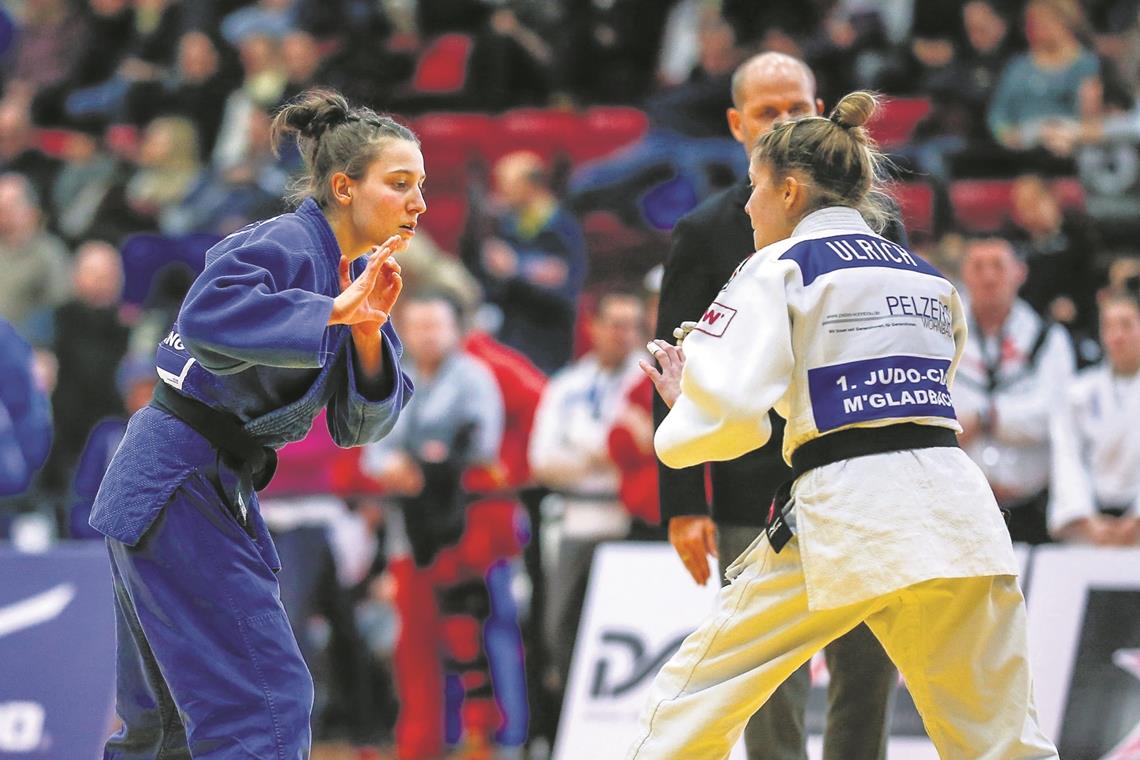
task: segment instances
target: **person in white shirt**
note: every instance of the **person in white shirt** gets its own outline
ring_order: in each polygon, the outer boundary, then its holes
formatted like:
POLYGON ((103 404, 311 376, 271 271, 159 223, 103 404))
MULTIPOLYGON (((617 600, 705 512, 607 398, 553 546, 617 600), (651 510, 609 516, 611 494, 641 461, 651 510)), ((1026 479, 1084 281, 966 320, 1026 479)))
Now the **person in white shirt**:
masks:
POLYGON ((1009 241, 999 238, 971 240, 967 245, 962 266, 970 333, 964 350, 953 395, 955 409, 963 429, 961 446, 983 471, 1001 507, 1009 513, 1009 530, 1013 540, 1035 544, 1049 542, 1046 520, 1050 466, 1050 420, 1054 410, 1061 405, 1076 370, 1072 344, 1063 326, 1044 321, 1017 293, 1028 272, 1009 241))
POLYGON ((642 379, 635 352, 645 338, 642 299, 630 292, 612 291, 598 296, 589 327, 593 350, 551 376, 536 411, 527 454, 535 481, 553 492, 543 503, 540 535, 548 587, 544 621, 545 636, 557 671, 547 674, 550 681, 565 681, 594 549, 600 541, 626 538, 630 527, 629 513, 618 500, 619 472, 608 452, 608 436, 631 386, 642 379))
POLYGON ((1140 302, 1135 291, 1112 291, 1100 302, 1100 333, 1105 355, 1103 363, 1080 372, 1070 389, 1065 402, 1054 417, 1052 429, 1053 459, 1049 525, 1052 535, 1059 540, 1111 546, 1124 546, 1140 544, 1140 302))
POLYGON ((875 179, 880 160, 863 126, 877 108, 874 95, 854 92, 841 100, 829 118, 812 117, 778 126, 758 141, 749 166, 753 191, 746 207, 759 251, 744 262, 679 348, 657 340, 653 350, 662 370, 643 364, 671 409, 655 435, 656 454, 670 468, 730 459, 763 445, 772 433, 767 411, 773 408, 787 420, 782 449, 796 479, 776 496, 766 530, 725 572, 732 582, 719 593, 714 613, 687 639, 658 675, 627 759, 726 759, 749 717, 785 679, 827 643, 865 620, 905 678, 928 733, 943 760, 1058 759, 1057 750, 1037 726, 1027 653, 1025 612, 1012 546, 998 506, 980 470, 960 449, 950 388, 967 338, 966 314, 954 285, 918 256, 874 233, 865 220, 882 219, 875 179))

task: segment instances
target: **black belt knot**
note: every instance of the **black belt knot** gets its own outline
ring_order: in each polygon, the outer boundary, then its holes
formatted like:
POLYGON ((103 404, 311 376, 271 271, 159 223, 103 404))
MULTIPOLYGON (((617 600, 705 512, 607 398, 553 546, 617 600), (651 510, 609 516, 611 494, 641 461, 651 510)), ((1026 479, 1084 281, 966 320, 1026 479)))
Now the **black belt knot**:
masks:
POLYGON ((260 491, 267 485, 276 469, 277 457, 274 449, 260 445, 254 436, 245 431, 240 422, 235 416, 212 408, 197 400, 178 393, 164 382, 158 382, 150 405, 176 417, 201 435, 223 454, 229 464, 239 471, 247 470, 254 489, 260 491))

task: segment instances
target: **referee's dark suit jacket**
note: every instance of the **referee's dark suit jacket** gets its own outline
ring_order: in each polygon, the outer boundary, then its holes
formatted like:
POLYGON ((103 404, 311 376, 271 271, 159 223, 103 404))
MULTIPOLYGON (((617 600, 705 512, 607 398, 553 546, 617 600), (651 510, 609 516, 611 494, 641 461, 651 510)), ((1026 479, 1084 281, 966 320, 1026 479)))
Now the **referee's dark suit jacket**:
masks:
MULTIPOLYGON (((678 222, 673 230, 671 251, 665 265, 655 337, 673 342, 672 331, 685 320, 696 321, 713 301, 740 262, 754 251, 752 228, 744 208, 751 191, 746 180, 708 198, 678 222)), ((771 411, 772 436, 764 446, 735 460, 711 463, 712 504, 711 516, 718 525, 763 526, 774 492, 792 473, 781 457, 785 421, 771 411)), ((677 471, 658 462, 662 525, 667 525, 670 518, 683 515, 709 515, 710 510, 706 500, 703 464, 677 471)), ((900 224, 892 223, 884 233, 886 237, 906 247, 908 240, 900 224)), ((669 410, 658 395, 654 394, 654 424, 658 427, 669 410)))

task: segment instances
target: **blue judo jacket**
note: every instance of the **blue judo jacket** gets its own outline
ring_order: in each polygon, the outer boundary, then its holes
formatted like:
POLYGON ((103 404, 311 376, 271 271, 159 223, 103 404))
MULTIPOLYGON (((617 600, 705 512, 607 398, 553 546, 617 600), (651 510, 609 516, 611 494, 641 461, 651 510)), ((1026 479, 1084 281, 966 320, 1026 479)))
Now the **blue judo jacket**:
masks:
MULTIPOLYGON (((248 227, 226 238, 207 252, 205 269, 188 292, 173 328, 156 350, 156 368, 161 379, 183 394, 236 417, 262 445, 277 448, 304 437, 320 409, 328 407, 327 423, 334 441, 345 448, 381 439, 392 427, 414 389, 400 368, 402 345, 390 322, 383 325, 386 388, 366 388, 355 371, 354 350, 348 326, 327 326, 334 299, 340 292, 338 269, 340 250, 332 231, 316 203, 309 198, 295 211, 248 227)), ((107 536, 134 546, 184 479, 199 467, 217 465, 217 451, 185 423, 150 406, 132 416, 123 442, 110 465, 92 509, 90 526, 107 536)), ((219 466, 220 479, 238 478, 236 473, 219 466)), ((353 270, 357 275, 366 263, 360 258, 353 270)))
POLYGON ((42 466, 49 452, 52 434, 51 412, 48 398, 36 385, 32 371, 33 359, 32 349, 6 320, 0 318, 0 497, 22 493, 29 485, 35 472, 42 466))

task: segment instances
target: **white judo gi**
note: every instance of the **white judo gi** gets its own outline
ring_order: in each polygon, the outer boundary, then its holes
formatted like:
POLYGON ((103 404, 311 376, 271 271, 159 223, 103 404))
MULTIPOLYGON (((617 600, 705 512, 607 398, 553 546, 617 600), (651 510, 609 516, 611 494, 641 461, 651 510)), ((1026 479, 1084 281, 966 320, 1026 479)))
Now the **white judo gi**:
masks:
MULTIPOLYGON (((731 583, 719 593, 716 610, 687 640, 659 674, 629 758, 660 760, 718 760, 727 757, 748 719, 782 681, 826 644, 865 620, 903 674, 933 742, 944 759, 999 759, 1057 758, 1056 749, 1037 727, 1025 641, 1025 614, 1012 547, 997 504, 981 472, 959 448, 942 447, 860 456, 806 471, 793 486, 795 538, 776 553, 763 533, 725 572, 731 583)), ((855 209, 834 207, 806 215, 789 239, 770 245, 744 262, 684 342, 686 361, 678 399, 655 435, 659 458, 672 468, 735 458, 764 444, 771 433, 767 413, 771 407, 788 420, 783 447, 786 460, 803 444, 834 431, 912 423, 959 430, 948 391, 967 336, 962 304, 953 285, 919 257, 873 233, 855 209)))
POLYGON ((1051 418, 1052 456, 1049 518, 1049 529, 1056 533, 1077 519, 1096 516, 1102 508, 1115 508, 1131 515, 1140 514, 1140 428, 1136 425, 1140 417, 1140 373, 1132 376, 1119 376, 1105 363, 1083 370, 1069 389, 1066 400, 1051 418))

